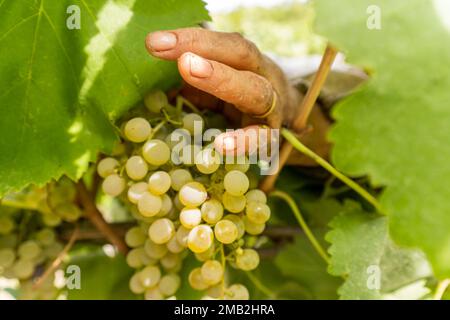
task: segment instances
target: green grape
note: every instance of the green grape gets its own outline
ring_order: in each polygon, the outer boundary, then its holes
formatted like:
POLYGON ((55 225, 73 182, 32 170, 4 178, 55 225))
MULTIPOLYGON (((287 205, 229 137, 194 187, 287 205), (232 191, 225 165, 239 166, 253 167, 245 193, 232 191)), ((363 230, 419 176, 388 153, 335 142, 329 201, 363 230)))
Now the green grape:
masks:
POLYGON ((218 222, 217 223, 214 228, 214 234, 217 240, 222 243, 227 244, 229 244, 233 242, 237 239, 238 235, 238 230, 236 226, 232 221, 226 220, 222 220, 218 222))
POLYGON ((170 158, 170 150, 166 143, 160 140, 153 139, 146 142, 143 147, 142 152, 144 159, 150 164, 156 166, 160 166, 166 163, 170 158))
POLYGON ((224 208, 230 212, 234 213, 238 213, 244 210, 246 204, 246 200, 245 196, 241 195, 242 196, 234 196, 228 193, 229 192, 224 192, 222 196, 222 201, 224 208))
POLYGON ((214 285, 218 283, 222 280, 224 275, 224 271, 222 266, 221 263, 216 260, 209 260, 205 262, 204 262, 201 268, 201 273, 202 277, 207 284, 210 285, 214 285))
POLYGON ((191 230, 189 234, 187 243, 189 249, 195 253, 200 253, 205 251, 209 249, 213 243, 214 237, 212 229, 207 225, 200 225, 195 227, 191 230))
POLYGON ((42 250, 38 243, 33 240, 29 240, 24 242, 19 246, 18 251, 18 255, 24 260, 31 260, 35 259, 41 254, 42 250))
POLYGON ((230 194, 234 196, 241 196, 245 194, 248 190, 249 186, 249 180, 246 175, 246 174, 240 171, 236 170, 232 170, 227 173, 224 178, 224 187, 226 191, 230 194))
POLYGON ((138 156, 131 156, 127 161, 125 166, 126 172, 129 178, 133 180, 140 180, 144 178, 147 174, 148 170, 148 166, 144 159, 142 157, 138 156))
POLYGON ((219 299, 223 297, 224 297, 224 289, 222 284, 216 284, 218 285, 211 286, 207 291, 207 296, 214 299, 219 299))
MULTIPOLYGON (((168 250, 173 253, 178 253, 182 252, 185 248, 177 239, 177 237, 175 234, 167 243, 166 245, 168 250)), ((177 232, 178 234, 178 229, 177 232)))
POLYGON ((138 247, 140 248, 135 248, 129 251, 126 257, 126 261, 129 267, 137 269, 140 268, 146 265, 153 264, 157 261, 147 256, 143 247, 138 247))
POLYGON ((204 202, 201 207, 201 214, 202 218, 206 223, 210 224, 214 224, 216 223, 222 218, 224 209, 222 205, 218 200, 214 199, 211 199, 204 202))
POLYGON ((187 247, 188 245, 188 240, 189 234, 191 230, 184 227, 185 226, 180 226, 177 230, 176 234, 176 238, 179 244, 183 246, 183 247, 187 247))
POLYGON ((146 234, 142 228, 138 226, 136 226, 131 228, 126 232, 125 237, 125 241, 128 246, 132 248, 143 246, 147 238, 146 234))
POLYGON ((76 221, 81 217, 82 213, 81 209, 79 207, 72 203, 66 203, 58 205, 55 209, 55 212, 63 219, 67 221, 72 222, 76 221))
POLYGON ((12 266, 16 258, 14 250, 9 248, 3 248, 5 249, 0 249, 0 270, 8 268, 12 266))
POLYGON ((56 236, 55 232, 52 229, 46 228, 41 230, 36 234, 36 238, 38 242, 44 246, 48 246, 55 242, 56 236))
POLYGON ((211 259, 214 255, 215 251, 215 247, 214 242, 212 244, 206 251, 198 253, 195 253, 195 256, 198 261, 204 262, 211 259))
POLYGON ((159 291, 165 296, 169 297, 174 295, 179 288, 181 283, 181 278, 176 274, 172 273, 164 275, 161 279, 158 285, 158 287, 159 291))
POLYGON ((249 190, 246 194, 247 203, 252 202, 265 203, 263 204, 267 203, 267 199, 266 194, 262 191, 258 189, 251 189, 253 190, 249 190))
POLYGON ((8 216, 0 216, 0 235, 4 235, 8 234, 14 229, 15 225, 15 223, 13 219, 12 219, 8 216))
POLYGON ((175 268, 180 262, 180 256, 176 254, 169 252, 160 260, 161 265, 166 269, 170 269, 168 270, 175 268))
POLYGON ((250 167, 250 165, 249 161, 246 156, 237 156, 237 158, 232 160, 231 163, 225 163, 225 167, 224 165, 226 171, 231 171, 235 170, 240 171, 244 173, 248 171, 250 167))
POLYGON ((245 233, 245 226, 243 221, 242 218, 237 215, 233 214, 228 214, 222 219, 231 221, 236 225, 238 232, 238 238, 242 238, 245 233))
POLYGON ((121 194, 124 190, 126 185, 125 180, 118 175, 116 174, 112 174, 108 176, 107 176, 103 182, 102 184, 102 188, 105 194, 115 197, 121 194))
POLYGON ((137 205, 139 213, 145 217, 152 217, 158 214, 160 211, 162 207, 162 198, 149 192, 144 192, 138 201, 137 205))
POLYGON ((146 288, 150 288, 158 284, 159 281, 161 276, 161 272, 160 270, 157 266, 149 265, 151 266, 147 266, 140 271, 139 274, 139 279, 142 285, 146 288))
POLYGON ((151 127, 149 123, 146 119, 137 117, 139 118, 134 118, 128 121, 125 125, 124 130, 124 134, 127 139, 133 142, 139 143, 144 141, 148 139, 151 133, 151 127))
POLYGON ((200 210, 197 208, 188 208, 186 207, 181 210, 179 217, 180 221, 182 225, 183 226, 188 229, 191 229, 200 224, 202 215, 200 210))
POLYGON ((147 239, 144 245, 144 249, 146 254, 151 258, 155 259, 159 259, 163 257, 167 252, 168 250, 166 246, 164 245, 154 243, 151 239, 147 239))
POLYGON ((21 280, 29 278, 33 275, 34 269, 35 266, 33 261, 26 259, 19 259, 14 263, 12 267, 12 271, 14 275, 17 279, 21 280))
POLYGON ((188 277, 188 281, 191 287, 196 290, 203 290, 207 289, 209 285, 207 284, 202 276, 201 269, 199 268, 195 268, 190 272, 188 277))
POLYGON ((201 205, 207 198, 207 193, 205 187, 201 183, 195 182, 189 182, 183 186, 180 190, 178 195, 181 202, 184 206, 191 207, 197 207, 201 205))
POLYGON ((171 186, 173 190, 178 191, 187 183, 193 181, 192 175, 191 174, 188 170, 184 169, 174 169, 176 170, 171 170, 169 173, 171 180, 171 186))
POLYGON ((203 118, 199 115, 195 113, 189 113, 184 116, 182 120, 183 124, 183 128, 187 130, 190 134, 194 135, 195 134, 201 134, 203 131, 204 123, 203 118))
POLYGON ((244 223, 245 229, 246 232, 251 235, 256 235, 260 234, 264 231, 265 227, 265 223, 261 224, 253 223, 253 222, 249 220, 247 216, 244 216, 242 219, 244 223))
POLYGON ((236 266, 240 269, 246 271, 254 270, 259 265, 260 259, 258 254, 255 250, 251 249, 244 249, 242 253, 236 255, 236 266))
POLYGON ((167 172, 163 171, 157 171, 152 174, 149 179, 148 183, 149 189, 153 194, 157 195, 161 195, 167 192, 169 189, 171 185, 171 178, 169 174, 167 172))
POLYGON ((225 294, 225 300, 248 300, 249 298, 249 293, 247 289, 244 285, 240 284, 234 284, 232 285, 226 289, 225 294))
POLYGON ((136 273, 130 278, 129 285, 130 290, 135 294, 142 294, 145 292, 145 288, 141 282, 140 277, 140 272, 136 273))
POLYGON ((156 113, 160 113, 160 110, 165 107, 169 104, 168 101, 167 97, 165 93, 159 90, 148 93, 144 100, 144 103, 147 109, 151 112, 156 113))
POLYGON ((59 255, 64 248, 62 244, 58 242, 55 242, 45 248, 43 254, 43 255, 49 259, 54 259, 59 256, 59 255))
POLYGON ((144 296, 145 300, 163 300, 164 298, 163 294, 161 292, 158 287, 153 287, 145 290, 144 296))
POLYGON ((166 243, 172 238, 175 233, 175 229, 174 225, 172 221, 166 218, 160 218, 162 219, 155 220, 152 224, 149 229, 149 236, 151 240, 157 244, 161 244, 166 243))
POLYGON ((155 216, 160 217, 162 217, 167 215, 168 214, 169 214, 173 207, 173 204, 171 199, 167 194, 163 194, 161 197, 162 201, 162 204, 160 212, 155 216))
POLYGON ((119 166, 119 162, 114 158, 110 157, 108 157, 99 161, 99 162, 97 166, 97 173, 98 173, 100 177, 105 178, 109 175, 113 174, 119 166))
POLYGON ((262 224, 266 223, 269 219, 271 214, 270 208, 265 204, 264 203, 252 202, 248 202, 246 208, 246 215, 249 221, 256 224, 262 224))
POLYGON ((211 148, 206 148, 199 152, 196 156, 195 162, 197 170, 202 173, 205 174, 211 174, 217 170, 220 167, 221 161, 220 155, 213 149, 211 148))
POLYGON ((127 195, 129 201, 134 204, 137 204, 139 200, 142 196, 144 192, 148 192, 149 191, 147 182, 139 182, 131 185, 128 190, 127 195))
POLYGON ((55 227, 61 224, 62 220, 61 217, 53 213, 47 213, 42 216, 42 220, 45 225, 49 227, 55 227))

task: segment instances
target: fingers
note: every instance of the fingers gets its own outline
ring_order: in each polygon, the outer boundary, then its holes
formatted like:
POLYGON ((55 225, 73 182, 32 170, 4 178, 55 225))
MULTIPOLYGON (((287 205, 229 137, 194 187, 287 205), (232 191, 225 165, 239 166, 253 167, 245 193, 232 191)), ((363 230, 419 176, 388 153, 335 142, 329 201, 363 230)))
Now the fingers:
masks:
POLYGON ((175 60, 182 56, 185 52, 191 52, 210 60, 217 61, 230 66, 238 70, 245 70, 260 73, 264 61, 262 55, 254 44, 247 40, 237 33, 229 33, 217 32, 199 28, 187 28, 167 31, 159 31, 149 34, 146 39, 146 46, 149 53, 156 57, 169 60, 175 60))
POLYGON ((192 53, 184 53, 178 60, 178 68, 183 79, 190 85, 215 96, 222 100, 234 105, 242 112, 252 115, 261 115, 269 109, 272 103, 274 92, 272 86, 268 80, 252 72, 236 70, 224 64, 214 61, 205 59, 192 53))

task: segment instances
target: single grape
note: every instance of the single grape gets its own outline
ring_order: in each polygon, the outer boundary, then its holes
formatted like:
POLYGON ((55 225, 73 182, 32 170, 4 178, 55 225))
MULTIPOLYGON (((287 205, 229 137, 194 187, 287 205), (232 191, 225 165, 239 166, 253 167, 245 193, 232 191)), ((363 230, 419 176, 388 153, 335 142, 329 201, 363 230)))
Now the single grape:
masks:
POLYGON ((169 270, 177 266, 180 262, 180 256, 176 254, 169 252, 160 260, 161 265, 166 269, 170 269, 169 270))
POLYGON ((214 236, 211 228, 207 225, 200 225, 195 227, 191 230, 189 234, 187 243, 190 250, 196 253, 200 253, 205 251, 209 249, 213 243, 214 236))
POLYGON ((161 272, 160 270, 157 266, 149 265, 151 266, 147 266, 140 271, 139 274, 139 279, 142 285, 146 288, 150 288, 158 284, 159 281, 161 276, 161 272))
POLYGON ((250 167, 250 163, 247 157, 245 156, 238 156, 235 158, 233 157, 232 161, 226 162, 224 167, 226 171, 231 171, 236 170, 240 171, 244 173, 248 171, 250 167))
POLYGON ((171 185, 171 180, 170 176, 167 172, 163 171, 157 171, 152 174, 149 179, 148 184, 149 188, 152 193, 157 195, 161 195, 167 192, 169 189, 171 185))
POLYGON ((15 225, 14 220, 8 216, 0 216, 0 235, 4 235, 8 234, 14 229, 15 225))
POLYGON ((35 259, 41 254, 42 250, 38 243, 36 241, 32 240, 27 240, 20 245, 18 249, 18 255, 24 260, 31 260, 35 259))
POLYGON ((156 166, 160 166, 166 163, 170 158, 170 150, 166 143, 160 140, 153 139, 146 142, 143 147, 142 152, 144 159, 150 164, 156 166))
POLYGON ((207 291, 207 296, 214 299, 220 299, 224 297, 224 289, 222 284, 216 284, 218 285, 211 286, 207 291))
POLYGON ((136 226, 131 228, 126 232, 125 237, 125 241, 128 246, 132 248, 143 246, 146 240, 147 236, 142 228, 138 226, 136 226))
POLYGON ((267 199, 266 194, 262 191, 258 189, 251 189, 253 190, 249 190, 246 194, 247 203, 252 202, 265 203, 263 204, 267 203, 267 199))
POLYGON ((14 263, 12 267, 12 271, 16 278, 20 280, 26 279, 31 277, 33 275, 34 269, 34 262, 31 260, 20 259, 14 263))
POLYGON ((164 298, 163 294, 160 292, 159 288, 155 286, 156 287, 149 288, 145 290, 144 296, 145 300, 163 300, 164 298))
POLYGON ((52 229, 47 228, 40 230, 36 235, 36 240, 41 244, 44 246, 48 246, 55 242, 56 236, 55 232, 52 229))
POLYGON ((168 105, 168 100, 166 95, 163 91, 157 90, 159 91, 154 91, 147 94, 144 100, 144 103, 147 109, 151 112, 156 113, 160 113, 160 110, 168 105))
POLYGON ((214 224, 216 223, 222 218, 224 209, 222 205, 218 200, 214 199, 211 199, 204 202, 201 207, 201 211, 202 219, 209 224, 214 224))
POLYGON ((127 195, 129 201, 134 204, 137 204, 144 192, 149 191, 147 182, 139 182, 131 185, 128 190, 127 195))
POLYGON ((105 178, 109 175, 113 174, 119 166, 119 162, 114 158, 110 157, 108 157, 99 161, 99 162, 97 166, 97 173, 98 173, 100 177, 105 178))
POLYGON ((140 277, 140 272, 136 273, 130 278, 129 285, 130 290, 135 294, 140 294, 144 293, 145 289, 145 288, 141 282, 140 277))
POLYGON ((220 154, 213 149, 211 148, 205 148, 196 155, 195 161, 196 167, 198 171, 204 174, 211 174, 217 170, 220 166, 221 162, 220 154))
POLYGON ((148 166, 144 159, 140 156, 131 156, 127 161, 125 166, 128 177, 134 180, 140 180, 144 178, 147 174, 148 170, 148 166))
POLYGON ((183 185, 184 185, 189 182, 193 181, 192 175, 191 174, 188 170, 184 169, 174 169, 176 170, 171 170, 169 173, 171 180, 171 186, 175 191, 179 191, 183 185))
POLYGON ((258 254, 255 250, 251 249, 244 249, 241 254, 237 254, 236 257, 236 266, 240 269, 246 271, 254 270, 259 265, 260 259, 258 254))
POLYGON ((146 119, 137 117, 139 118, 134 118, 130 120, 125 124, 124 131, 125 137, 129 140, 133 142, 139 143, 145 141, 150 136, 151 132, 151 127, 149 123, 146 119))
POLYGON ((164 245, 154 243, 151 239, 147 239, 144 245, 144 249, 146 254, 150 257, 155 259, 159 259, 163 257, 166 254, 168 250, 166 246, 164 245))
POLYGON ((251 235, 256 235, 260 234, 264 231, 265 227, 265 223, 261 224, 253 223, 253 222, 249 220, 247 216, 244 216, 242 219, 244 223, 245 229, 246 232, 251 235))
POLYGON ((149 236, 151 240, 157 244, 161 244, 166 243, 172 238, 175 233, 175 229, 174 225, 172 221, 166 218, 162 218, 153 222, 149 229, 149 236))
POLYGON ((224 271, 222 266, 221 263, 216 260, 209 260, 205 262, 204 262, 201 268, 201 273, 202 277, 207 284, 210 285, 214 285, 220 282, 222 279, 224 275, 224 271))
POLYGON ((246 208, 246 215, 249 221, 256 224, 262 224, 266 223, 269 219, 271 214, 270 208, 265 204, 264 203, 252 202, 248 202, 246 208))
POLYGON ((222 243, 227 244, 229 244, 233 242, 237 239, 238 235, 238 231, 236 226, 232 221, 226 220, 222 220, 218 222, 217 223, 214 228, 214 234, 217 240, 222 243))
POLYGON ((12 266, 15 260, 16 256, 14 250, 10 248, 3 248, 5 249, 0 249, 0 270, 8 268, 12 266))
POLYGON ((163 194, 161 197, 162 201, 162 204, 160 212, 155 216, 160 217, 162 217, 167 215, 172 210, 173 206, 172 200, 171 199, 167 194, 163 194))
POLYGON ((231 221, 236 225, 238 232, 238 238, 242 238, 245 233, 245 226, 243 221, 242 218, 237 215, 233 214, 228 214, 222 219, 231 221))
POLYGON ((240 171, 236 170, 232 170, 227 173, 224 178, 224 187, 226 191, 230 194, 234 196, 240 196, 244 195, 247 191, 249 187, 249 180, 246 175, 246 174, 240 171))
POLYGON ((249 298, 249 293, 246 287, 241 284, 234 284, 232 285, 226 289, 225 294, 225 300, 248 300, 249 298))
POLYGON ((181 283, 181 277, 176 274, 172 273, 164 275, 161 279, 158 285, 159 290, 163 295, 168 296, 173 296, 179 288, 181 283))
POLYGON ((200 224, 202 215, 200 210, 197 208, 190 208, 186 207, 181 210, 179 217, 181 223, 185 228, 190 229, 191 229, 200 224))
POLYGON ((144 192, 141 196, 141 197, 138 201, 138 209, 141 214, 145 217, 151 217, 157 215, 160 211, 162 207, 162 200, 160 196, 154 195, 152 193, 148 192, 144 192))
POLYGON ((230 212, 234 213, 238 213, 244 210, 245 208, 246 203, 246 199, 244 195, 238 196, 234 196, 227 192, 224 192, 222 196, 222 201, 224 208, 230 212))
POLYGON ((55 227, 59 225, 62 221, 61 217, 53 213, 47 213, 42 216, 42 220, 45 225, 49 227, 55 227))
POLYGON ((62 218, 67 221, 72 222, 76 221, 82 216, 82 212, 80 208, 74 204, 72 203, 64 203, 59 205, 55 208, 55 212, 62 218))
POLYGON ((197 207, 201 205, 205 201, 207 197, 207 192, 205 188, 201 183, 195 182, 189 182, 182 187, 179 192, 179 199, 184 206, 191 207, 197 207))
POLYGON ((195 253, 195 256, 198 261, 204 262, 209 260, 213 258, 215 252, 215 248, 214 241, 212 244, 206 251, 198 253, 195 253))
POLYGON ((179 244, 183 246, 183 247, 187 247, 188 245, 188 240, 189 234, 191 230, 184 227, 185 226, 180 226, 177 230, 176 234, 176 238, 179 244))
POLYGON ((105 193, 110 196, 115 197, 121 194, 125 188, 125 179, 121 178, 118 174, 112 174, 108 176, 107 176, 103 182, 102 184, 102 188, 105 193))
POLYGON ((137 269, 147 265, 151 265, 155 264, 158 260, 149 257, 146 253, 144 247, 139 247, 133 249, 129 251, 126 257, 127 264, 131 267, 137 269))
POLYGON ((195 268, 190 272, 188 277, 188 281, 191 287, 196 290, 203 290, 207 289, 209 285, 206 283, 202 276, 201 269, 199 268, 195 268))
POLYGON ((202 134, 204 125, 204 121, 202 117, 199 115, 195 113, 189 113, 184 116, 182 120, 183 124, 183 128, 187 130, 190 134, 194 135, 195 134, 202 134))
MULTIPOLYGON (((179 253, 183 251, 185 247, 178 241, 176 235, 174 235, 167 243, 167 248, 170 252, 175 253, 179 253)), ((177 232, 178 234, 178 229, 177 232)))

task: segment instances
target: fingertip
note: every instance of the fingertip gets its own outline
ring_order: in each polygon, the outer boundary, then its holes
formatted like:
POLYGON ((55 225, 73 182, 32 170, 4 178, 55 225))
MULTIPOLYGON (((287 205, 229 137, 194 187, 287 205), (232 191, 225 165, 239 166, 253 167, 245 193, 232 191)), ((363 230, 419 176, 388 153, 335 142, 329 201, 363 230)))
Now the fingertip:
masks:
POLYGON ((236 149, 236 137, 234 133, 226 132, 228 133, 223 133, 217 136, 214 141, 214 146, 216 150, 217 151, 223 155, 232 154, 234 154, 236 149))

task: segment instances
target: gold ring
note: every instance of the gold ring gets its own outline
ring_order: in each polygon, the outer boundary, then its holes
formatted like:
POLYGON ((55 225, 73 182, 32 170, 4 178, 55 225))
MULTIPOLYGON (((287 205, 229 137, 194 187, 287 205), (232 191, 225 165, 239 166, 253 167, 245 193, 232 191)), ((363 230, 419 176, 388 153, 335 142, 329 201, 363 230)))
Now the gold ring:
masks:
POLYGON ((277 102, 277 95, 275 91, 273 91, 273 98, 272 103, 269 109, 261 115, 253 116, 256 118, 260 118, 260 119, 268 117, 275 109, 277 102))

